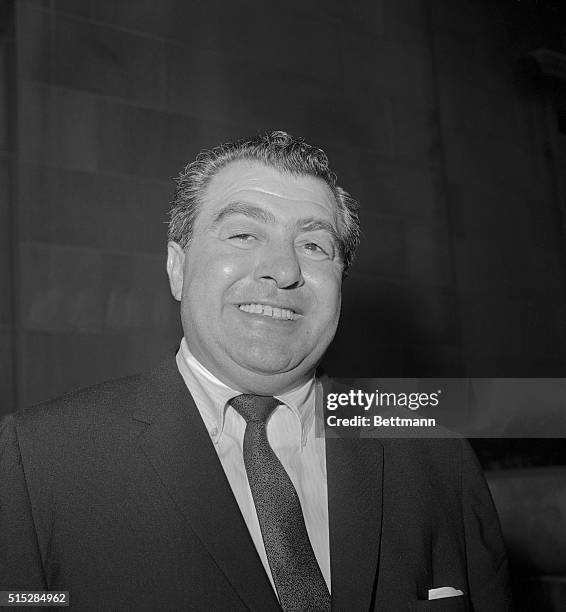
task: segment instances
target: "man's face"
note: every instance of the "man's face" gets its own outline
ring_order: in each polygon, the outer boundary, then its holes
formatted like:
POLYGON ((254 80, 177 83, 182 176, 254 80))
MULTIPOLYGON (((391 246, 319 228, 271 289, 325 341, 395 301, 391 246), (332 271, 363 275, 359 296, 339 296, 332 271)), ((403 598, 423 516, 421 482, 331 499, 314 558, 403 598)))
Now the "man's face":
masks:
POLYGON ((302 383, 309 377, 334 336, 339 319, 343 265, 341 261, 337 237, 338 229, 333 194, 323 181, 312 177, 294 177, 257 162, 237 161, 228 164, 214 176, 206 189, 190 243, 185 252, 174 242, 169 245, 168 270, 174 296, 181 301, 181 319, 189 348, 200 362, 225 383, 241 391, 262 394, 279 393, 302 383))

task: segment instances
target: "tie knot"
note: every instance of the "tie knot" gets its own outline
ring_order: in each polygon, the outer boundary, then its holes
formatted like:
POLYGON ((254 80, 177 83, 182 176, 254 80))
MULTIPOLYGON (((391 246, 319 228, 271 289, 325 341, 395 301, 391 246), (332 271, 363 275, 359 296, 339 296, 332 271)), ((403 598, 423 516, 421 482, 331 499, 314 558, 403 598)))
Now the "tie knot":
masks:
POLYGON ((230 403, 235 410, 245 419, 246 423, 253 422, 266 422, 268 418, 273 411, 280 403, 277 399, 271 396, 266 396, 247 394, 242 394, 232 399, 230 403))

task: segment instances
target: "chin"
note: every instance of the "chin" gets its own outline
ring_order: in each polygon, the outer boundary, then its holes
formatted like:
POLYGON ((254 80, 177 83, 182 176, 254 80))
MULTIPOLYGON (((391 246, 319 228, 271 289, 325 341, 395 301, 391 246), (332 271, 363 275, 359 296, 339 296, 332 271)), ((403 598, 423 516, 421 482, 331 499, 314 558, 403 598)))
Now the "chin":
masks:
POLYGON ((249 371, 264 375, 282 374, 295 368, 299 363, 296 359, 297 352, 292 351, 287 347, 274 348, 273 346, 267 347, 265 345, 252 343, 247 346, 245 351, 238 351, 238 354, 233 354, 232 357, 237 364, 249 371))
POLYGON ((291 364, 289 359, 280 359, 282 358, 257 360, 247 358, 236 361, 239 365, 249 371, 264 375, 272 375, 284 373, 294 368, 292 364, 291 364))

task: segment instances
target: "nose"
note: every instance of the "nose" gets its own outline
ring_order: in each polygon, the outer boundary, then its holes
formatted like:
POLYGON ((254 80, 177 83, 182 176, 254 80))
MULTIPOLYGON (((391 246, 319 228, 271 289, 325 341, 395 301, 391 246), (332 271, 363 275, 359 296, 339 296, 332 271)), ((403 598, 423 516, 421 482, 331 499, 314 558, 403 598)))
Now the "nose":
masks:
POLYGON ((255 279, 261 281, 273 281, 275 285, 278 289, 287 289, 298 288, 304 284, 300 262, 293 244, 276 243, 270 242, 258 254, 258 258, 255 271, 255 279))

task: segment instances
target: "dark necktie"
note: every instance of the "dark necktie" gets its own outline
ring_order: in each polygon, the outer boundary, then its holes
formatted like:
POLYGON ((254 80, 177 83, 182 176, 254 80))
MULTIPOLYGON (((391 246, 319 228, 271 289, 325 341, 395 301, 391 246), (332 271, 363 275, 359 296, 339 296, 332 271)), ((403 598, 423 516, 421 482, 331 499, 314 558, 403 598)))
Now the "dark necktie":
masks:
POLYGON ((230 403, 247 422, 243 443, 243 457, 249 483, 257 513, 268 560, 281 605, 284 611, 321 611, 330 611, 330 595, 313 551, 307 532, 298 495, 287 473, 267 441, 266 423, 270 415, 280 402, 273 397, 244 394, 233 399, 230 403))

